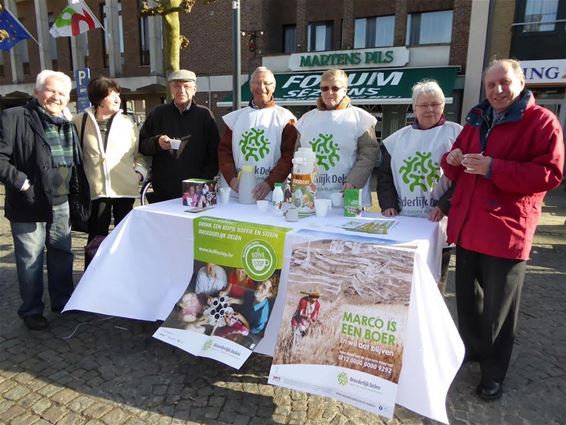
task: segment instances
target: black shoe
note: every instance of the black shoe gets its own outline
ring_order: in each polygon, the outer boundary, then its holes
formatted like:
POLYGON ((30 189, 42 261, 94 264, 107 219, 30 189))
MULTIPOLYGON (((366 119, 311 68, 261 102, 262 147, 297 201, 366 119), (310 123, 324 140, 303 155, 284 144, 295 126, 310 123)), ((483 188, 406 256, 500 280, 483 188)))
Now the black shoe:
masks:
POLYGON ((43 330, 49 327, 49 324, 45 317, 44 317, 40 314, 34 314, 32 315, 26 316, 22 318, 27 328, 31 330, 43 330))
POLYGON ((493 401, 501 398, 503 392, 503 388, 502 384, 494 381, 490 381, 486 383, 480 383, 476 390, 477 395, 484 401, 493 401))
POLYGON ((52 307, 51 309, 53 313, 58 313, 58 314, 62 312, 64 308, 64 306, 60 307, 52 307))

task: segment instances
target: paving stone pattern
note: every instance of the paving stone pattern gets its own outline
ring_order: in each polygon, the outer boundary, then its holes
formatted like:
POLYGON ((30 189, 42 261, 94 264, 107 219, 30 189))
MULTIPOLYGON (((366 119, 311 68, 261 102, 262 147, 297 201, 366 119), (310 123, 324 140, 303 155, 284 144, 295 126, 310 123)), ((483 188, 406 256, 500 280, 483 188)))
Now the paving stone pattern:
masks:
MULTIPOLYGON (((375 424, 432 424, 436 422, 397 406, 393 420, 386 420, 333 400, 267 385, 267 378, 271 362, 269 357, 254 355, 239 371, 214 361, 195 357, 152 338, 158 324, 77 312, 56 315, 45 309, 51 325, 47 332, 31 332, 26 329, 16 313, 20 300, 18 292, 9 224, 0 210, 0 319, 0 424, 130 425, 141 424, 229 424, 254 425, 277 424, 329 424, 352 425, 375 424)), ((534 424, 557 425, 566 423, 566 307, 566 193, 562 187, 548 195, 524 287, 517 341, 502 400, 490 403, 481 402, 473 393, 479 377, 478 364, 464 364, 452 385, 447 400, 450 422, 454 424, 534 424)), ((76 281, 80 278, 83 262, 84 235, 74 237, 76 281)), ((453 273, 451 273, 446 301, 454 317, 453 273)), ((3 206, 3 187, 0 188, 0 202, 3 206)))

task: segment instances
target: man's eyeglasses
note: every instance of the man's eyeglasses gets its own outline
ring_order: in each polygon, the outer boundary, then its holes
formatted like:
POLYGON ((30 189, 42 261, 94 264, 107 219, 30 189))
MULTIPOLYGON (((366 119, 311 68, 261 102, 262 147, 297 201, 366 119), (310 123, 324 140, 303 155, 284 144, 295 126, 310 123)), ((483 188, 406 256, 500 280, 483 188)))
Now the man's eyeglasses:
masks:
POLYGON ((333 92, 337 92, 343 88, 345 87, 331 86, 321 86, 320 89, 322 92, 326 92, 330 90, 333 92))
POLYGON ((436 109, 440 108, 443 104, 441 103, 433 103, 429 104, 417 104, 416 106, 423 109, 427 109, 431 108, 436 109))

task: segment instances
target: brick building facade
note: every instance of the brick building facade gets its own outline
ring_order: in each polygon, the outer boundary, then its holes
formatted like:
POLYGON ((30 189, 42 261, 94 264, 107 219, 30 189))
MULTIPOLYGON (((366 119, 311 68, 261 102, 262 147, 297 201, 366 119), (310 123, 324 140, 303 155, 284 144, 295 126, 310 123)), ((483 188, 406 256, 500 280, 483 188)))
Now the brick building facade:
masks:
MULTIPOLYGON (((468 47, 472 4, 480 0, 431 0, 426 2, 412 0, 240 0, 242 85, 256 66, 266 65, 283 78, 292 78, 295 72, 300 78, 323 73, 321 68, 294 70, 288 65, 297 54, 363 55, 369 49, 377 53, 392 50, 408 57, 405 63, 392 68, 385 64, 369 65, 358 73, 368 72, 386 79, 409 70, 419 70, 418 75, 425 77, 440 68, 448 69, 456 75, 448 85, 448 119, 460 120, 468 47), (373 32, 385 38, 372 44, 373 32), (445 36, 440 39, 435 38, 440 26, 445 36)), ((127 107, 142 114, 164 100, 166 80, 163 74, 160 17, 140 18, 138 0, 85 0, 104 25, 103 9, 119 16, 119 23, 107 23, 106 32, 119 29, 119 37, 112 37, 121 54, 108 57, 105 53, 105 33, 99 28, 82 36, 86 41, 59 38, 54 41, 44 32, 43 47, 47 52, 51 43, 56 47, 56 56, 43 61, 45 65, 72 75, 73 68, 89 67, 92 75, 108 75, 118 79, 124 90, 123 96, 128 102, 127 107)), ((195 71, 198 76, 197 102, 209 106, 218 117, 229 111, 232 88, 232 2, 218 1, 209 5, 197 3, 189 15, 181 14, 181 30, 190 40, 189 48, 181 50, 181 67, 195 71)), ((32 93, 34 77, 41 70, 40 47, 29 39, 25 44, 27 54, 21 54, 22 47, 4 53, 0 75, 0 106, 5 107, 20 102, 32 93)), ((43 19, 47 29, 66 4, 66 0, 6 0, 6 4, 38 40, 42 41, 40 23, 43 19)), ((379 117, 384 124, 384 132, 388 134, 411 119, 410 88, 404 87, 404 92, 385 99, 364 99, 360 104, 379 117), (389 116, 399 117, 392 121, 389 116)), ((294 102, 290 99, 287 106, 299 115, 315 103, 307 99, 294 102)), ((342 66, 348 73, 361 68, 342 66)))
MULTIPOLYGON (((415 0, 380 1, 372 0, 292 0, 284 2, 277 0, 242 0, 240 4, 241 10, 241 44, 242 84, 256 67, 262 65, 268 66, 278 75, 288 75, 294 71, 287 66, 291 56, 308 52, 318 52, 347 53, 356 52, 356 27, 361 19, 373 19, 381 17, 393 17, 391 42, 385 46, 409 50, 409 60, 401 68, 421 69, 423 78, 427 76, 426 68, 457 67, 457 76, 446 95, 450 103, 447 108, 449 119, 460 120, 460 108, 463 91, 463 76, 466 69, 467 51, 472 3, 468 0, 436 0, 424 2, 415 0), (422 43, 406 39, 410 16, 432 16, 436 12, 448 12, 450 16, 449 39, 437 42, 433 39, 422 43), (316 25, 325 25, 330 35, 323 50, 309 44, 309 34, 316 25), (286 51, 285 33, 291 27, 294 37, 293 50, 286 51)), ((195 71, 199 77, 198 101, 209 105, 218 117, 229 111, 232 88, 232 10, 225 2, 217 2, 210 5, 197 4, 191 14, 182 17, 182 28, 191 41, 189 48, 181 52, 181 65, 195 71)), ((363 103, 364 107, 385 122, 385 132, 390 133, 411 119, 410 92, 402 94, 403 100, 398 104, 389 102, 384 106, 378 99, 374 104, 363 103), (408 112, 408 116, 387 127, 387 112, 403 115, 408 112)), ((310 107, 303 102, 288 102, 287 106, 298 116, 310 107)), ((388 68, 373 66, 365 70, 378 71, 388 68)))

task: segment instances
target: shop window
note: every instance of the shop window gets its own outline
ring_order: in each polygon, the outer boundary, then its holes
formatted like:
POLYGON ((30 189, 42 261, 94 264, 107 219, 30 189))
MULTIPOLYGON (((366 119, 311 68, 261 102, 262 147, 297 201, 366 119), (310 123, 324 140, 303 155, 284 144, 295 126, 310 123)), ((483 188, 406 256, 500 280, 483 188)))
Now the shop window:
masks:
MULTIPOLYGON (((122 12, 122 4, 120 0, 117 4, 118 14, 118 28, 119 32, 118 36, 119 42, 119 46, 121 58, 121 65, 124 66, 124 42, 122 12)), ((104 67, 109 67, 108 46, 108 39, 106 35, 105 31, 101 31, 101 35, 103 39, 103 44, 102 42, 103 49, 104 67)), ((101 15, 103 20, 102 25, 107 29, 109 28, 109 24, 106 11, 106 3, 100 4, 101 15)))
POLYGON ((150 49, 149 26, 149 20, 148 16, 141 16, 139 20, 139 32, 140 54, 140 65, 150 65, 150 49))
POLYGON ((283 53, 289 54, 296 53, 296 25, 283 25, 283 53))
POLYGON ((523 32, 537 32, 554 31, 557 18, 558 6, 559 0, 526 0, 525 11, 525 24, 523 27, 523 32))
POLYGON ((332 50, 332 22, 328 21, 324 22, 308 23, 307 44, 307 51, 319 51, 332 50))
POLYGON ((394 30, 395 16, 380 16, 382 17, 360 18, 355 20, 354 48, 391 47, 394 43, 394 30))
POLYGON ((448 9, 447 11, 437 11, 433 12, 409 14, 407 20, 406 45, 411 46, 437 44, 448 44, 451 42, 453 11, 448 9))

